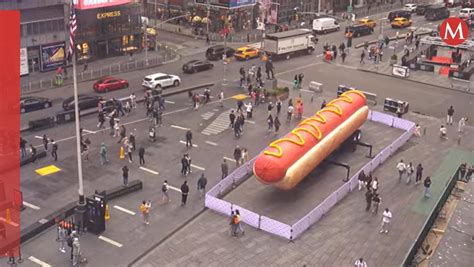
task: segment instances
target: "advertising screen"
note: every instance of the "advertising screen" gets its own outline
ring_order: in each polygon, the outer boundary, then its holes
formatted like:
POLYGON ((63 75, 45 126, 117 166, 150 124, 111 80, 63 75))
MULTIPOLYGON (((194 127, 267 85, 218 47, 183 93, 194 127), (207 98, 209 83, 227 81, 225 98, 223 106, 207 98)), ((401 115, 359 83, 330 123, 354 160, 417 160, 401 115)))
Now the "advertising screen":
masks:
POLYGON ((256 0, 195 0, 195 3, 207 5, 209 1, 209 5, 225 8, 230 8, 230 9, 234 8, 238 8, 240 7, 254 5, 256 2, 256 0))
POLYGON ((41 71, 46 71, 53 70, 59 67, 64 65, 66 60, 65 55, 65 44, 66 43, 63 42, 59 43, 48 45, 41 46, 41 71))
POLYGON ((74 4, 76 8, 77 9, 81 10, 98 8, 114 6, 119 5, 127 4, 131 2, 131 0, 74 0, 74 4))

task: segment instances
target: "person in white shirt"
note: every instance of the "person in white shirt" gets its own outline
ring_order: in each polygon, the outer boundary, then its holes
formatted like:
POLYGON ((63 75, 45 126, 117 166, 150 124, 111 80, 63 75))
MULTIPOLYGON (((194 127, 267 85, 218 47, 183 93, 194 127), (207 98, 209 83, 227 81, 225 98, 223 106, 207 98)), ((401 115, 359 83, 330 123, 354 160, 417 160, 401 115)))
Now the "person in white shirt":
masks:
POLYGON ((467 118, 463 117, 462 117, 458 123, 458 131, 459 133, 463 133, 464 131, 465 126, 466 124, 467 118))
POLYGON ((447 140, 447 129, 443 126, 445 125, 441 125, 440 130, 440 138, 443 139, 447 140))
POLYGON ((383 213, 382 223, 382 227, 381 228, 380 233, 388 233, 389 229, 388 230, 389 226, 392 216, 392 213, 390 212, 388 208, 386 208, 383 213))
POLYGON ((219 102, 221 107, 225 106, 223 104, 224 97, 224 93, 222 89, 221 91, 218 95, 219 102))
POLYGON ((421 135, 421 126, 418 124, 416 124, 414 132, 414 134, 416 137, 420 137, 421 135))
POLYGON ((132 93, 130 96, 131 108, 135 109, 136 107, 136 97, 135 93, 132 93))
POLYGON ((400 182, 402 178, 404 173, 406 170, 406 166, 404 162, 402 161, 404 160, 400 160, 400 161, 397 165, 396 167, 399 173, 399 180, 400 182))
POLYGON ((411 178, 414 172, 414 168, 412 162, 410 162, 406 167, 407 176, 406 183, 407 184, 409 184, 411 180, 411 178))
POLYGON ((356 267, 367 267, 367 263, 366 262, 363 258, 359 258, 358 261, 357 259, 354 265, 356 267))
POLYGON ((246 107, 247 119, 253 118, 252 117, 252 115, 253 107, 251 102, 247 102, 249 103, 245 105, 246 107))

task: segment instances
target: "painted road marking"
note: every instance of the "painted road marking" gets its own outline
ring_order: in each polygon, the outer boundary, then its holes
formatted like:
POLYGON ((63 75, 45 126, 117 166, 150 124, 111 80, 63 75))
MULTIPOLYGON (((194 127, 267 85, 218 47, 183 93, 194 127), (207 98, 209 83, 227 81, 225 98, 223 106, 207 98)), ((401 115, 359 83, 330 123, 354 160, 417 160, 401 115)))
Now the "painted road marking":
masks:
POLYGON ((210 136, 208 135, 212 135, 210 133, 206 132, 202 132, 202 134, 210 136))
POLYGON ((40 207, 34 205, 25 201, 23 201, 23 205, 32 209, 36 210, 40 210, 40 207))
POLYGON ((172 128, 174 128, 182 130, 186 130, 186 131, 191 129, 187 128, 175 125, 171 125, 172 128))
POLYGON ((300 89, 300 91, 310 93, 314 93, 316 92, 305 89, 300 89))
POLYGON ((245 120, 245 122, 247 122, 251 124, 256 124, 256 122, 254 121, 249 120, 245 120))
POLYGON ((165 100, 165 103, 171 104, 175 104, 175 102, 173 101, 165 100))
POLYGON ((169 185, 168 186, 169 190, 170 189, 181 193, 181 190, 179 188, 169 185))
POLYGON ((227 110, 227 111, 222 112, 215 120, 204 129, 201 133, 207 135, 218 134, 228 129, 229 125, 229 115, 231 110, 227 110))
POLYGON ((0 221, 2 221, 9 224, 14 227, 18 227, 20 225, 10 220, 10 222, 6 222, 8 221, 4 218, 2 217, 0 217, 0 221))
POLYGON ((35 138, 39 139, 43 139, 43 137, 39 136, 35 136, 35 138))
MULTIPOLYGON (((323 64, 323 62, 315 62, 317 63, 313 63, 301 66, 301 67, 291 69, 291 70, 284 71, 279 73, 276 73, 275 76, 279 76, 284 74, 293 72, 299 70, 311 67, 318 65, 323 64)), ((320 58, 322 55, 323 54, 320 54, 320 58)))
POLYGON ((204 143, 206 143, 213 146, 218 146, 218 144, 211 141, 207 141, 204 143))
MULTIPOLYGON (((186 142, 182 140, 178 141, 183 144, 186 144, 186 142)), ((191 145, 194 147, 198 147, 198 145, 194 144, 191 145)))
POLYGON ((139 169, 140 169, 147 172, 151 173, 155 175, 159 175, 159 172, 153 170, 140 166, 139 169))
POLYGON ((120 247, 124 246, 122 244, 111 239, 101 235, 98 238, 101 240, 106 242, 110 244, 120 248, 120 247))
POLYGON ((36 173, 42 176, 44 176, 49 175, 60 171, 62 170, 54 165, 51 165, 38 169, 35 170, 36 173))
POLYGON ((127 209, 124 208, 117 205, 112 206, 116 209, 131 215, 133 216, 137 214, 136 213, 127 209))
POLYGON ((43 267, 50 267, 52 266, 46 263, 47 262, 42 261, 37 258, 33 256, 31 256, 27 258, 29 259, 29 260, 43 267))
POLYGON ((98 132, 94 131, 88 130, 87 129, 83 129, 83 133, 84 132, 91 134, 95 134, 98 132))
POLYGON ((202 171, 205 171, 205 168, 192 164, 191 163, 191 167, 195 168, 202 171))
POLYGON ((223 159, 226 159, 228 161, 234 162, 235 164, 236 160, 235 159, 227 157, 224 156, 223 159))

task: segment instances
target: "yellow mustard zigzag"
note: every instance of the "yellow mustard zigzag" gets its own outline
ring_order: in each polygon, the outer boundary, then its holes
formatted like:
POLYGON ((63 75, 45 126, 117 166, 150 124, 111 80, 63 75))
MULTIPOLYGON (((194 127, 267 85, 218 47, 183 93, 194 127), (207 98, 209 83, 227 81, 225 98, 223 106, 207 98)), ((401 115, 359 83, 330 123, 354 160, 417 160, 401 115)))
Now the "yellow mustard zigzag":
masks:
POLYGON ((325 112, 330 112, 334 113, 339 116, 343 115, 342 108, 336 102, 342 101, 348 103, 352 103, 353 99, 347 94, 351 93, 355 93, 365 99, 365 95, 361 92, 356 90, 351 90, 345 92, 338 98, 331 101, 322 109, 318 111, 315 115, 311 117, 306 119, 299 124, 298 127, 292 130, 290 133, 297 137, 297 141, 288 137, 281 138, 274 141, 269 145, 269 148, 273 148, 277 150, 277 152, 273 152, 268 149, 264 151, 264 154, 281 158, 283 151, 279 143, 286 141, 293 143, 302 147, 305 143, 305 141, 302 137, 299 132, 302 131, 306 132, 313 136, 316 140, 320 140, 323 136, 321 131, 318 125, 317 125, 312 121, 319 122, 325 124, 327 120, 322 113, 325 112), (302 127, 303 125, 307 125, 311 126, 314 130, 314 132, 302 127))

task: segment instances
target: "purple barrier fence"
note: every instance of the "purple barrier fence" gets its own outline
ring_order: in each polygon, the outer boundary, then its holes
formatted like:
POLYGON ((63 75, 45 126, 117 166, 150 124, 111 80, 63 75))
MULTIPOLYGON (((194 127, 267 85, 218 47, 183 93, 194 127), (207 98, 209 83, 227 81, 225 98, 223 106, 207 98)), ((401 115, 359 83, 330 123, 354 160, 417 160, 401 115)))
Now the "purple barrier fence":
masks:
POLYGON ((234 205, 232 206, 233 210, 239 210, 239 212, 241 216, 241 221, 255 228, 259 229, 260 227, 260 215, 256 213, 246 209, 242 207, 237 205, 234 205))
POLYGON ((267 232, 283 237, 287 239, 291 239, 292 235, 292 228, 291 226, 275 220, 265 216, 261 216, 260 229, 267 232))
POLYGON ((205 206, 208 208, 218 212, 226 216, 229 216, 231 212, 232 208, 232 204, 226 201, 219 199, 215 197, 206 195, 205 202, 205 206))

